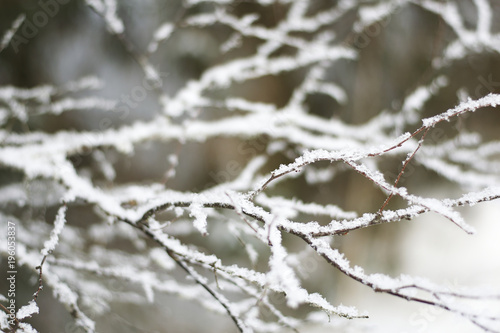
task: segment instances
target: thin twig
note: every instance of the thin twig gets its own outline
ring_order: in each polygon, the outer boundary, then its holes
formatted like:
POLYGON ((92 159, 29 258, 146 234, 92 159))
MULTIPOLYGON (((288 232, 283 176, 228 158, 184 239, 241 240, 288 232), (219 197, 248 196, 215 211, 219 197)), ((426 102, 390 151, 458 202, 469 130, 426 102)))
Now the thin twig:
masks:
POLYGON ((39 283, 38 288, 34 295, 33 301, 35 301, 36 303, 39 294, 43 288, 42 269, 43 266, 46 260, 47 256, 43 256, 43 258, 39 266, 35 267, 35 269, 39 270, 39 277, 38 281, 39 283))
MULTIPOLYGON (((8 333, 12 333, 16 332, 18 328, 20 323, 16 316, 15 318, 14 316, 15 326, 8 329, 10 330, 4 332, 8 333)), ((0 308, 8 315, 10 315, 10 311, 2 304, 0 302, 0 308)))
MULTIPOLYGON (((405 171, 406 168, 409 163, 421 147, 423 143, 424 139, 430 128, 427 128, 422 135, 421 139, 419 141, 418 145, 411 155, 405 160, 402 168, 398 175, 398 176, 393 186, 396 188, 400 179, 405 171)), ((394 193, 392 191, 381 207, 378 212, 379 216, 380 215, 389 202, 392 197, 393 197, 394 193)))

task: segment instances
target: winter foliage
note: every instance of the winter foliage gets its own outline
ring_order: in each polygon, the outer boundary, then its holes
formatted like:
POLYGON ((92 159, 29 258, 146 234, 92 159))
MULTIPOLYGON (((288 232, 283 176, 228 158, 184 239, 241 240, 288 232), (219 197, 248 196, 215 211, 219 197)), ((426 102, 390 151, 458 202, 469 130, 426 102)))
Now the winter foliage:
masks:
MULTIPOLYGON (((463 126, 480 114, 497 114, 500 96, 495 78, 457 87, 453 71, 470 56, 485 55, 500 59, 500 9, 494 0, 474 0, 464 8, 459 1, 412 0, 315 2, 306 0, 252 1, 248 8, 240 1, 183 1, 175 19, 162 22, 148 33, 148 40, 137 46, 128 29, 122 1, 87 0, 79 8, 101 24, 125 56, 134 60, 144 79, 139 89, 132 88, 132 98, 145 91, 154 103, 147 106, 150 116, 142 118, 130 111, 140 102, 103 93, 109 84, 98 72, 67 82, 24 87, 8 84, 0 86, 0 165, 4 174, 0 188, 1 254, 8 257, 4 223, 16 224, 16 262, 36 279, 32 300, 19 304, 13 327, 7 314, 7 294, 0 295, 5 312, 0 312, 0 326, 5 332, 38 332, 28 319, 42 314, 39 302, 50 291, 73 318, 75 326, 86 332, 100 332, 98 318, 114 312, 115 304, 154 304, 163 294, 192 301, 211 311, 230 318, 240 332, 265 332, 298 331, 307 324, 335 325, 365 320, 371 313, 336 301, 307 282, 312 274, 302 264, 307 257, 330 266, 342 275, 377 292, 442 309, 466 319, 486 332, 500 332, 500 291, 493 286, 452 288, 422 277, 373 270, 351 262, 337 243, 362 229, 379 228, 388 223, 407 224, 434 214, 476 238, 474 224, 461 209, 500 198, 500 137, 463 126), (311 98, 320 96, 339 108, 353 108, 353 95, 342 72, 362 59, 362 55, 398 16, 408 15, 417 10, 439 21, 446 37, 434 37, 443 45, 433 53, 428 73, 412 81, 412 88, 360 122, 343 116, 316 114, 311 98), (158 52, 173 52, 169 47, 175 38, 185 38, 186 53, 196 54, 197 32, 213 29, 224 31, 215 37, 217 60, 210 60, 196 76, 167 85, 175 77, 161 71, 158 52), (373 199, 378 208, 365 211, 343 207, 333 196, 310 201, 307 193, 340 184, 347 173, 365 182, 380 195, 373 199), (157 156, 165 152, 162 178, 123 180, 120 164, 132 161, 145 144, 158 149, 157 156), (201 159, 215 159, 213 141, 238 143, 214 148, 231 157, 216 171, 205 171, 206 182, 185 188, 177 183, 198 177, 191 172, 201 159), (63 121, 71 113, 87 114, 98 119, 89 129, 44 128, 36 121, 42 117, 63 121), (265 81, 287 75, 296 83, 283 103, 258 98, 269 93, 265 81), (410 180, 426 172, 450 189, 448 198, 412 185, 410 180), (47 215, 27 217, 22 211, 47 209, 47 215), (442 96, 453 96, 454 104, 438 103, 442 96), (205 155, 195 157, 195 147, 206 147, 205 155), (274 12, 276 22, 270 25, 264 15, 274 12)), ((0 55, 25 46, 19 38, 31 16, 20 13, 0 35, 0 55)), ((356 200, 371 202, 370 193, 360 188, 356 200)), ((150 155, 139 163, 154 164, 157 160, 150 155)), ((492 263, 500 253, 485 253, 492 263)), ((387 52, 399 52, 393 44, 387 52)))

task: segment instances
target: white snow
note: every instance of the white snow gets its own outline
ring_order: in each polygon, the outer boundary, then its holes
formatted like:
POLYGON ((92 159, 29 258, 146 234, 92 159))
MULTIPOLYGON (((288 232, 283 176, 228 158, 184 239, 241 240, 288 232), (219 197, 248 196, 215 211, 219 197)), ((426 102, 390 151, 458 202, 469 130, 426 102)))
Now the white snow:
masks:
MULTIPOLYGON (((349 80, 337 80, 345 63, 357 62, 358 53, 342 35, 330 30, 350 14, 355 21, 353 33, 362 33, 371 25, 382 28, 399 8, 420 8, 439 18, 451 33, 433 61, 438 73, 447 72, 470 54, 500 53, 500 34, 493 30, 494 10, 492 1, 474 0, 469 4, 477 9, 477 23, 464 15, 457 3, 428 0, 394 0, 379 3, 344 0, 328 9, 312 9, 310 1, 258 1, 253 5, 283 12, 274 25, 264 25, 258 13, 239 15, 222 0, 214 6, 207 1, 193 0, 181 4, 188 7, 180 22, 148 22, 145 49, 129 54, 138 61, 146 82, 161 82, 155 62, 160 43, 175 44, 176 30, 192 29, 207 37, 215 24, 228 33, 218 40, 210 40, 229 60, 203 62, 208 67, 185 83, 173 78, 168 86, 155 85, 156 115, 103 130, 10 132, 9 123, 31 126, 43 115, 59 119, 73 111, 96 110, 105 115, 115 111, 120 102, 102 97, 110 91, 93 92, 105 87, 104 80, 91 76, 57 86, 49 84, 26 88, 7 85, 0 88, 0 165, 23 175, 21 180, 0 188, 0 204, 21 211, 64 203, 58 210, 52 230, 36 219, 16 220, 19 232, 17 258, 20 264, 32 268, 40 263, 40 253, 46 257, 43 280, 76 318, 76 324, 88 332, 95 332, 95 323, 87 308, 111 311, 113 302, 129 302, 139 306, 160 301, 162 293, 192 300, 217 313, 230 315, 243 332, 301 329, 302 321, 281 308, 317 308, 324 316, 313 313, 308 318, 323 321, 364 316, 356 308, 332 302, 329 297, 309 289, 298 258, 304 253, 332 266, 369 292, 395 295, 407 300, 435 303, 438 309, 446 308, 465 319, 494 325, 498 323, 498 272, 496 263, 495 226, 484 227, 485 221, 495 221, 495 214, 470 216, 457 207, 480 205, 500 198, 500 142, 458 128, 460 135, 432 136, 454 119, 500 105, 500 94, 477 95, 449 109, 426 110, 426 106, 451 86, 449 76, 433 74, 417 83, 388 110, 382 110, 364 123, 346 122, 342 116, 325 119, 308 110, 308 98, 320 94, 347 108, 354 103, 349 80), (235 158, 238 171, 231 179, 204 189, 188 187, 185 191, 174 190, 156 177, 117 184, 120 174, 113 153, 127 161, 145 146, 181 144, 177 152, 158 150, 159 162, 170 167, 161 174, 173 178, 194 170, 193 177, 204 177, 204 167, 191 166, 213 155, 194 156, 219 139, 240 145, 233 151, 223 148, 220 156, 235 158), (401 249, 404 275, 377 271, 342 252, 336 240, 358 229, 399 222, 413 231, 403 236, 401 249), (402 207, 357 212, 344 209, 341 204, 319 195, 347 173, 362 179, 387 196, 396 196, 402 207), (407 183, 394 184, 384 164, 388 159, 400 167, 411 163, 454 185, 454 193, 431 193, 407 183), (284 75, 303 76, 282 105, 258 99, 275 93, 259 83, 284 75), (66 223, 66 211, 71 205, 93 208, 100 218, 77 227, 66 223), (26 185, 39 179, 59 185, 41 201, 26 185), (318 191, 316 199, 300 199, 303 193, 287 191, 291 182, 303 182, 318 191), (474 287, 456 287, 442 281, 444 276, 471 279, 474 287), (100 278, 132 285, 124 290, 108 290, 100 278), (90 156, 92 168, 73 162, 76 158, 90 156), (127 251, 112 246, 126 241, 127 251), (435 112, 415 128, 425 113, 435 112), (180 266, 188 279, 178 280, 180 266), (418 229, 421 220, 431 224, 424 229, 418 229), (241 257, 227 259, 236 250, 241 257), (188 6, 206 2, 195 10, 188 6), (490 287, 475 287, 489 281, 490 287), (200 238, 203 245, 190 242, 200 238), (449 265, 453 274, 444 271, 449 265)), ((344 301, 375 314, 370 324, 393 319, 385 331, 423 330, 432 320, 422 322, 421 312, 403 313, 401 303, 390 307, 354 296, 344 301)), ((124 21, 119 16, 123 4, 114 0, 85 0, 113 37, 128 42, 124 21)), ((20 14, 0 41, 0 52, 6 48, 26 17, 20 14)), ((36 303, 32 302, 18 309, 19 320, 39 313, 36 303)), ((456 326, 438 327, 434 332, 456 330, 456 326)), ((24 322, 19 327, 26 332, 36 331, 24 322)), ((402 177, 413 177, 409 167, 402 177)), ((2 255, 7 245, 1 244, 2 255)))
POLYGON ((22 306, 17 312, 16 316, 18 320, 21 320, 31 316, 36 313, 39 313, 39 308, 36 302, 32 300, 31 300, 28 305, 22 306))
POLYGON ((54 228, 51 233, 49 240, 44 243, 44 247, 41 251, 41 254, 45 256, 49 255, 55 248, 59 241, 59 236, 63 229, 66 222, 65 214, 67 209, 65 205, 59 209, 56 217, 54 223, 54 228))

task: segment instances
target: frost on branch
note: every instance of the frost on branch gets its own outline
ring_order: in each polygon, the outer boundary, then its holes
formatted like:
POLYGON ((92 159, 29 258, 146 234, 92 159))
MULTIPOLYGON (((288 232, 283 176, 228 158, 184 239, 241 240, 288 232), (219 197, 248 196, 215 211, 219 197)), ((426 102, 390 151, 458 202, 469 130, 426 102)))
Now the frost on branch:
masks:
MULTIPOLYGON (((16 261, 20 288, 28 288, 32 298, 17 304, 14 321, 9 321, 7 291, 1 290, 1 329, 34 332, 45 318, 41 298, 51 298, 66 309, 72 325, 86 332, 107 332, 112 326, 135 331, 205 331, 214 323, 216 331, 266 332, 305 331, 317 324, 338 330, 380 325, 369 315, 381 309, 402 323, 397 331, 411 330, 412 316, 406 321, 402 311, 383 305, 375 309, 352 295, 374 297, 372 291, 449 312, 470 330, 500 332, 500 285, 487 281, 500 281, 496 264, 500 249, 456 244, 463 233, 468 242, 486 239, 498 215, 473 215, 465 207, 477 206, 482 211, 500 197, 500 145, 498 107, 500 103, 500 12, 493 0, 458 1, 410 0, 360 2, 356 1, 189 1, 147 2, 87 0, 82 5, 61 4, 42 27, 40 19, 48 8, 33 12, 21 6, 5 5, 0 44, 0 220, 16 224, 16 261), (430 223, 425 235, 439 235, 439 242, 413 243, 406 240, 430 223), (418 264, 408 255, 426 251, 434 254, 418 264), (429 268, 439 255, 446 255, 446 264, 435 271, 429 268), (463 270, 449 273, 445 268, 459 262, 463 270), (467 258, 474 258, 474 269, 467 267, 467 258), (200 326, 193 326, 191 317, 199 317, 200 326)), ((3 240, 0 245, 3 260, 11 251, 3 240)))

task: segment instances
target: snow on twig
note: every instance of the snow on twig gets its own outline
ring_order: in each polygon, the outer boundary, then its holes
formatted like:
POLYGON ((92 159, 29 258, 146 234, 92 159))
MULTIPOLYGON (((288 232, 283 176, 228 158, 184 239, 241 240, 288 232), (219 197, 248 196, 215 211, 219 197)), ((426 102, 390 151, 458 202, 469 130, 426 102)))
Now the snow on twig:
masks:
POLYGON ((9 44, 19 28, 22 25, 26 18, 26 14, 20 14, 12 24, 11 28, 6 32, 4 34, 0 42, 0 52, 2 52, 9 44))

